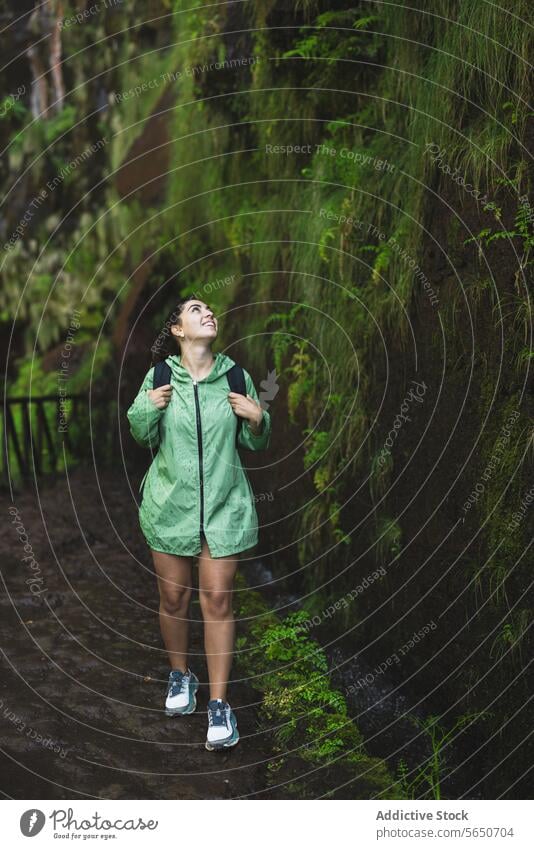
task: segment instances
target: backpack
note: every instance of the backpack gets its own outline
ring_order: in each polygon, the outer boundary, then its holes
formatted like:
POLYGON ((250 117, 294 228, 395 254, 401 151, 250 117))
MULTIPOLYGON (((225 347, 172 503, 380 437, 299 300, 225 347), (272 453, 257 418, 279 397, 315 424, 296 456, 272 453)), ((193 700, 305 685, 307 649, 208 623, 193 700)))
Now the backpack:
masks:
MULTIPOLYGON (((226 373, 230 391, 238 393, 246 396, 246 386, 244 373, 242 367, 235 363, 230 370, 226 373)), ((159 361, 154 365, 153 390, 163 385, 171 384, 171 367, 164 361, 159 361)), ((236 434, 236 448, 238 445, 238 438, 241 430, 243 419, 238 415, 237 431, 236 434)))

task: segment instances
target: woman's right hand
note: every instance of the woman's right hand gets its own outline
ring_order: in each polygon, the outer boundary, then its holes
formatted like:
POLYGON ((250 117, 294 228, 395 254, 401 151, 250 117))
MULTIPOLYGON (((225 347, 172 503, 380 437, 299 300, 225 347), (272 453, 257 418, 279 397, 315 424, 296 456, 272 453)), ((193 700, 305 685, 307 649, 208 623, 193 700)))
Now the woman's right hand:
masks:
POLYGON ((165 409, 168 405, 170 401, 172 389, 172 385, 168 384, 151 390, 147 390, 147 394, 154 405, 159 409, 165 409))

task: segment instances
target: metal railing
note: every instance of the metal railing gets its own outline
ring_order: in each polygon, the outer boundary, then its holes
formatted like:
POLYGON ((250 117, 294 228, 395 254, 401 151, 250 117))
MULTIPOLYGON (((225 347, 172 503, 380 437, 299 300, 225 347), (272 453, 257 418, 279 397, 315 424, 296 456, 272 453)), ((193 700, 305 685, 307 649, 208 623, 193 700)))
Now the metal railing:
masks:
POLYGON ((109 413, 110 399, 103 398, 93 399, 91 425, 89 421, 88 396, 80 394, 5 397, 2 409, 2 459, 1 478, 26 478, 58 471, 63 468, 65 456, 74 461, 91 456, 91 434, 96 435, 99 448, 109 448, 110 436, 113 430, 109 426, 109 413), (103 411, 106 415, 103 421, 100 415, 103 411))

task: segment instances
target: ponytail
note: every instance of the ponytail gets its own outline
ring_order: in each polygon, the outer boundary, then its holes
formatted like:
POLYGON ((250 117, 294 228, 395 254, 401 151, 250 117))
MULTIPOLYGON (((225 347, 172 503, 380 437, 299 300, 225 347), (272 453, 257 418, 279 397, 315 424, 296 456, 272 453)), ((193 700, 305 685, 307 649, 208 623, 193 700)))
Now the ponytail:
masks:
POLYGON ((168 316, 160 332, 151 348, 151 361, 152 365, 164 360, 171 355, 177 352, 178 342, 174 340, 170 330, 171 326, 180 323, 180 316, 184 306, 189 300, 197 300, 196 295, 189 295, 178 302, 168 316))

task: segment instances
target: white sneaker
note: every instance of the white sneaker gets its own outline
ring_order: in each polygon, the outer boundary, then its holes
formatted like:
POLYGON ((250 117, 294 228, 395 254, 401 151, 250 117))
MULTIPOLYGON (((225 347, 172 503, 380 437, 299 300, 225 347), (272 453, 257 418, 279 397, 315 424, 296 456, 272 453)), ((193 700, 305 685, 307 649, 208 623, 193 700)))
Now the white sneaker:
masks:
POLYGON ((218 750, 230 747, 236 745, 239 740, 236 717, 229 704, 221 699, 217 699, 208 701, 208 729, 205 747, 208 751, 218 750))
POLYGON ((167 716, 184 715, 192 713, 196 708, 196 695, 199 685, 198 678, 189 669, 184 673, 179 670, 172 670, 169 675, 165 705, 165 712, 167 716))

